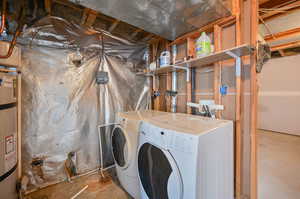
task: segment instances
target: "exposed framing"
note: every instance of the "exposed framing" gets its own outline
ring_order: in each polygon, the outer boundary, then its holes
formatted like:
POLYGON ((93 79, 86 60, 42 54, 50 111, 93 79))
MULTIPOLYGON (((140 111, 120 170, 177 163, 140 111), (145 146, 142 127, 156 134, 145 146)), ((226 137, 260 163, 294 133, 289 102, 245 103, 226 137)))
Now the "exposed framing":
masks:
MULTIPOLYGON (((186 34, 178 38, 170 43, 169 46, 181 44, 187 42, 187 57, 191 57, 195 55, 194 48, 194 39, 200 36, 202 31, 213 32, 215 41, 215 51, 223 50, 221 45, 222 41, 222 29, 231 25, 235 24, 236 40, 236 46, 243 44, 243 15, 242 17, 244 1, 242 0, 232 0, 232 11, 233 15, 216 21, 197 30, 186 34)), ((257 120, 257 85, 256 62, 256 52, 250 56, 251 74, 250 80, 251 84, 250 92, 251 98, 250 113, 250 165, 251 169, 250 182, 250 199, 257 199, 257 136, 256 132, 257 120)), ((236 157, 235 168, 235 194, 237 199, 242 199, 242 181, 243 155, 242 150, 243 143, 242 138, 243 120, 244 110, 243 81, 241 77, 242 74, 236 76, 236 103, 235 107, 236 123, 236 148, 235 153, 236 157)), ((258 22, 258 0, 250 0, 251 8, 251 40, 250 45, 256 47, 257 42, 258 22)), ((219 91, 221 81, 220 77, 221 75, 222 63, 214 63, 214 98, 216 103, 221 103, 221 97, 219 91)), ((187 88, 187 102, 191 102, 192 96, 191 82, 187 82, 186 86, 187 88)), ((168 73, 167 82, 171 81, 170 73, 169 75, 168 73)), ((187 107, 187 113, 191 113, 191 108, 187 107)), ((220 117, 220 113, 218 113, 217 117, 220 117)))

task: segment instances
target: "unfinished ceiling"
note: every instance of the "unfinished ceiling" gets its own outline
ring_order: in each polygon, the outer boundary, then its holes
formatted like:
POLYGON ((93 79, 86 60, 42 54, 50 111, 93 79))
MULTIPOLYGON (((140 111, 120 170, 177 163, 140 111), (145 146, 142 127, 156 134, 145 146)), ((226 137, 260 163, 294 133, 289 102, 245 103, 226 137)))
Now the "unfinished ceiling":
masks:
POLYGON ((275 57, 282 56, 293 55, 299 53, 300 41, 300 30, 299 26, 300 16, 300 0, 260 0, 260 22, 259 31, 261 35, 265 38, 266 42, 270 45, 272 50, 275 57))
MULTIPOLYGON (((71 22, 92 28, 98 30, 103 30, 108 32, 119 37, 135 42, 147 42, 151 43, 162 39, 162 38, 158 36, 126 23, 109 16, 103 14, 99 12, 71 2, 67 0, 24 0, 20 2, 20 0, 7 0, 7 10, 6 8, 7 20, 8 22, 6 27, 9 34, 14 34, 18 20, 18 14, 21 7, 23 7, 24 13, 23 21, 28 27, 32 25, 44 17, 49 15, 63 18, 70 22, 71 22)), ((0 3, 1 11, 4 4, 0 3)))
POLYGON ((220 18, 231 15, 230 14, 229 10, 224 6, 223 1, 217 0, 121 0, 109 0, 111 1, 103 0, 70 0, 73 2, 98 11, 104 14, 115 18, 167 39, 172 40, 183 34, 194 30, 220 18))

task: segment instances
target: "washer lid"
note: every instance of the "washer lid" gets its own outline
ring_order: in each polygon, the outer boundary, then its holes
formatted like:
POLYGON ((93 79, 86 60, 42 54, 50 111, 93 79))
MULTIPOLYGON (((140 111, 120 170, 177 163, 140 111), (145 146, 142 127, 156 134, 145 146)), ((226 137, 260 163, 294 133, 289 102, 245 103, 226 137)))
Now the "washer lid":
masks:
POLYGON ((129 163, 129 144, 126 135, 121 127, 117 126, 118 127, 115 127, 112 133, 112 150, 114 159, 118 166, 123 167, 127 167, 127 166, 129 163))
POLYGON ((183 194, 183 190, 182 179, 178 168, 175 161, 169 152, 163 149, 161 149, 149 143, 144 143, 141 147, 139 151, 138 158, 138 168, 140 180, 143 189, 147 195, 149 199, 181 199, 183 194))

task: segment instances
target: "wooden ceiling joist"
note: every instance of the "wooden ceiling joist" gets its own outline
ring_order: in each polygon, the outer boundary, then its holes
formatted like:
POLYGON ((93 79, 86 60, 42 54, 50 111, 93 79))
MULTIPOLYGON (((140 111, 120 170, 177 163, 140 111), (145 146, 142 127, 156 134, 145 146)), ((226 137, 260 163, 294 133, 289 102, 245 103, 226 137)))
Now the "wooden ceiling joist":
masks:
POLYGON ((299 9, 300 7, 300 1, 290 2, 289 0, 289 4, 281 4, 281 5, 277 7, 273 7, 272 9, 268 10, 261 9, 261 13, 263 10, 264 12, 265 13, 261 14, 261 18, 265 20, 270 19, 273 17, 280 15, 286 14, 296 9, 299 9))
POLYGON ((300 39, 299 41, 295 41, 287 43, 274 46, 271 47, 271 51, 277 51, 286 49, 291 48, 299 47, 300 45, 300 39))
POLYGON ((112 32, 117 26, 120 22, 120 20, 115 20, 113 24, 112 23, 108 30, 108 32, 112 32))
POLYGON ((284 50, 279 50, 280 55, 283 57, 285 56, 285 54, 284 50))
POLYGON ((291 29, 283 32, 275 33, 277 34, 272 34, 265 36, 264 40, 265 39, 268 42, 277 41, 275 40, 280 40, 296 36, 300 36, 300 26, 299 28, 291 29))
POLYGON ((87 26, 93 26, 94 23, 97 17, 97 13, 94 11, 90 9, 86 8, 85 7, 81 20, 81 24, 83 24, 87 26))
POLYGON ((137 36, 137 34, 143 31, 142 29, 137 29, 130 35, 130 39, 132 39, 137 36))
POLYGON ((261 4, 260 3, 260 8, 276 8, 284 6, 297 1, 298 0, 270 0, 265 2, 261 4))

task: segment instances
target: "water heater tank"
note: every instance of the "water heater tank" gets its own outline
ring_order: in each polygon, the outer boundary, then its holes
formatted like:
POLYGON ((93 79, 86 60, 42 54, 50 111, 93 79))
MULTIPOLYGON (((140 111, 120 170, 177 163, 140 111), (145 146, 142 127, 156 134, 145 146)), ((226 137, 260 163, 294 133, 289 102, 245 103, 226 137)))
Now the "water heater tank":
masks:
POLYGON ((17 177, 17 117, 16 94, 16 76, 3 73, 0 73, 0 194, 0 198, 11 199, 16 199, 17 197, 16 187, 17 177))

